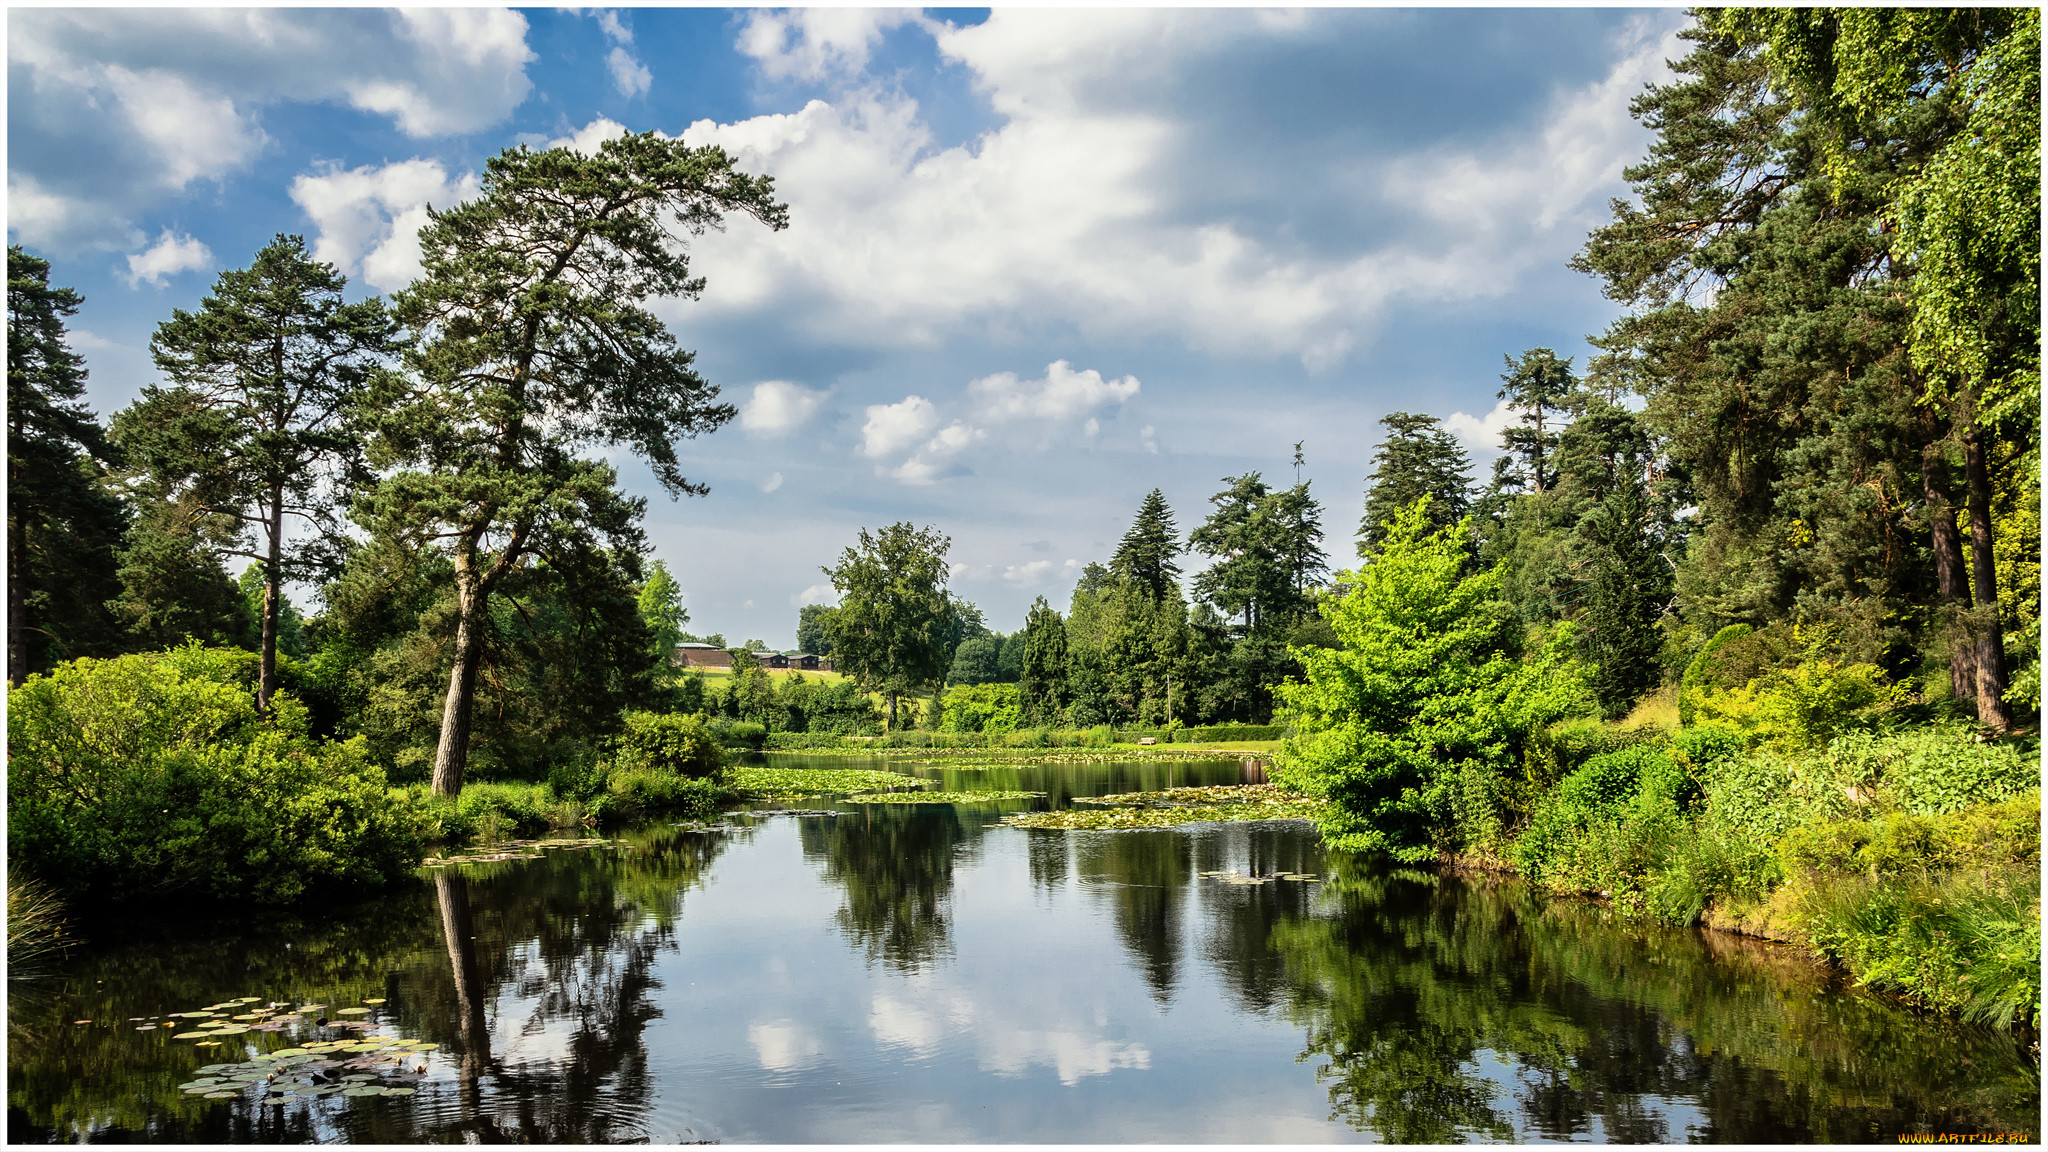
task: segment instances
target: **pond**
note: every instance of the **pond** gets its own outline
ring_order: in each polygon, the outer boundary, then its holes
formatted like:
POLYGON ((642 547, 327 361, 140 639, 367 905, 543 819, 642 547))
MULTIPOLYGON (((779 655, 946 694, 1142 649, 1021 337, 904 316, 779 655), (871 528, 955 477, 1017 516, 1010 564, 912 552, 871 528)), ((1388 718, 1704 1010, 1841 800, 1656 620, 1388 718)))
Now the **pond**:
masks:
MULTIPOLYGON (((1517 885, 1390 869, 1324 852, 1304 823, 1237 824, 1126 832, 1029 831, 999 825, 1002 814, 1091 795, 1243 780, 1258 770, 1223 761, 908 767, 954 788, 1046 791, 1048 799, 969 806, 793 803, 828 815, 739 814, 720 832, 656 825, 533 859, 443 869, 373 902, 252 915, 170 914, 103 925, 52 974, 9 989, 8 1141, 371 1142, 776 1142, 1879 1141, 1907 1132, 2038 1132, 2039 1064, 2012 1036, 1928 1017, 1850 990, 1791 951, 1727 937, 1619 923, 1594 903, 1536 900, 1517 885)), ((835 757, 820 766, 879 767, 835 757)))

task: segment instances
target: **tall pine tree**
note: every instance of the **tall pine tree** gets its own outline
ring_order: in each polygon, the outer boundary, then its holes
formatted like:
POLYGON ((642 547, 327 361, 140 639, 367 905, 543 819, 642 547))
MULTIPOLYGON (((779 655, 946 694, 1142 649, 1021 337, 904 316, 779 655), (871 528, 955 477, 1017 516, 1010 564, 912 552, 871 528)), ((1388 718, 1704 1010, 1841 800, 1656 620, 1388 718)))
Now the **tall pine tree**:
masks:
POLYGON ((1143 586, 1156 598, 1165 596, 1168 587, 1179 577, 1180 569, 1173 559, 1181 550, 1171 512, 1164 500, 1160 489, 1155 488, 1144 499, 1132 526, 1124 536, 1112 558, 1110 568, 1115 575, 1143 586))
POLYGON ((1371 557, 1385 541, 1389 526, 1397 514, 1421 497, 1428 497, 1427 516, 1432 533, 1461 521, 1470 509, 1472 483, 1469 458, 1453 436, 1443 430, 1436 416, 1396 411, 1378 421, 1389 433, 1374 455, 1374 470, 1368 481, 1364 514, 1360 524, 1358 549, 1361 557, 1371 557))

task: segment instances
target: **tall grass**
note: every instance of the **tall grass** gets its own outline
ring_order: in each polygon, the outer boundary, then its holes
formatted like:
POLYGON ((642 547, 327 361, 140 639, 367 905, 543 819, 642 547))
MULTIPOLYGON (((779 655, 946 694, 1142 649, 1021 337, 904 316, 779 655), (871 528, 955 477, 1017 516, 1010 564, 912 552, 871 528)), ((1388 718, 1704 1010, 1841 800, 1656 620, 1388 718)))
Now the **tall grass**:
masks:
POLYGON ((44 973, 51 962, 61 957, 66 947, 62 901, 52 890, 31 879, 10 876, 7 881, 7 959, 9 980, 31 978, 44 973))

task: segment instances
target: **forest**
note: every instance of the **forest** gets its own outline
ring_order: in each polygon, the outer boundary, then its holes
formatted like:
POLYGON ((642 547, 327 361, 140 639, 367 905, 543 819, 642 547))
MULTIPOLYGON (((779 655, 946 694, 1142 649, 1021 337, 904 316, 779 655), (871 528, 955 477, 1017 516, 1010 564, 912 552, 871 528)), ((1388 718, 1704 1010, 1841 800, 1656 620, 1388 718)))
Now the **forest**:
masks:
POLYGON ((862 530, 826 572, 839 603, 802 610, 797 646, 835 659, 832 679, 770 674, 745 655, 716 683, 672 663, 689 621, 641 529, 645 499, 625 493, 598 448, 631 451, 672 495, 695 494, 680 447, 734 417, 645 302, 701 290, 676 240, 729 217, 785 227, 770 178, 742 173, 722 151, 630 134, 593 153, 515 148, 492 158, 476 199, 434 215, 421 237, 424 275, 401 293, 350 300, 341 274, 284 234, 156 329, 157 383, 103 424, 83 403, 84 368, 65 331, 80 302, 44 259, 9 248, 9 863, 79 894, 256 893, 271 901, 405 873, 425 841, 499 818, 491 788, 544 786, 547 802, 632 811, 706 797, 724 745, 759 747, 781 732, 839 741, 912 729, 1022 745, 1094 728, 1115 739, 1221 726, 1278 740, 1276 778, 1330 804, 1325 842, 1395 860, 1511 870, 1558 892, 1598 893, 1645 916, 1802 940, 1873 983, 2002 1023, 2031 1020, 2039 1005, 2038 742, 2040 697, 2039 12, 2021 9, 1699 13, 1672 81, 1643 91, 1631 108, 1655 140, 1575 259, 1620 311, 1584 365, 1549 348, 1503 349, 1498 393, 1518 414, 1484 477, 1437 415, 1393 411, 1363 476, 1364 518, 1329 534, 1309 483, 1229 476, 1185 534, 1157 488, 1063 606, 1041 598, 1008 635, 946 588, 947 535, 908 522, 862 530), (304 615, 283 594, 288 583, 317 590, 304 615))

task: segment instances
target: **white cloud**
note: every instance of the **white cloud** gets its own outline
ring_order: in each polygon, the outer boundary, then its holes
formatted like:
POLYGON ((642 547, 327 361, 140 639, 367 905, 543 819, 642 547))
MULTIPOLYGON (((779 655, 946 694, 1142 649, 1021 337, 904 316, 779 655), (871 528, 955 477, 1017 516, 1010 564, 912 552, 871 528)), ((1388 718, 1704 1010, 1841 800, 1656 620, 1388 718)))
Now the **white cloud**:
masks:
POLYGON ((1022 565, 1005 566, 1001 576, 1003 582, 1019 588, 1028 588, 1040 585, 1052 574, 1054 567, 1053 562, 1046 560, 1035 560, 1022 565))
POLYGON ((940 422, 937 407, 930 401, 913 393, 895 404, 866 406, 860 451, 871 458, 890 456, 904 451, 928 434, 940 422))
POLYGON ((1155 429, 1153 425, 1147 424, 1140 429, 1140 443, 1143 450, 1149 454, 1158 454, 1159 448, 1156 439, 1155 429))
POLYGON ((1139 381, 1129 374, 1115 381, 1106 380, 1096 369, 1075 372, 1067 360, 1058 360, 1048 365, 1044 378, 1021 382, 1014 373, 1003 372, 976 379, 968 384, 968 393, 976 405, 978 418, 995 424, 1020 419, 1064 420, 1127 401, 1140 391, 1139 381))
POLYGON ((837 599, 837 590, 828 582, 809 586, 790 598, 790 604, 795 607, 800 607, 813 604, 829 604, 837 599))
POLYGON ((314 254, 383 291, 396 291, 421 274, 418 232, 428 222, 427 207, 449 208, 479 192, 473 173, 451 179, 438 160, 416 158, 374 168, 334 169, 318 174, 302 174, 293 181, 290 194, 315 227, 314 254))
POLYGON ((651 89, 652 73, 624 46, 614 46, 607 57, 608 66, 616 89, 620 95, 629 99, 645 95, 651 89))
POLYGON ((1476 417, 1461 411, 1452 413, 1443 419, 1443 425, 1458 438, 1474 457, 1489 458, 1501 454, 1501 434, 1520 418, 1507 399, 1502 399, 1484 416, 1476 417))
MULTIPOLYGON (((1391 308, 1501 297, 1604 214, 1623 165, 1640 152, 1642 131, 1627 116, 1626 100, 1662 68, 1667 20, 1640 20, 1614 49, 1616 62, 1598 82, 1560 91, 1513 135, 1378 156, 1341 152, 1320 167, 1237 178, 1252 200, 1227 206, 1192 201, 1189 189, 1210 184, 1217 158, 1205 124, 1164 94, 1149 104, 1123 91, 1152 91, 1257 42, 1288 43, 1314 31, 1231 11, 997 9, 983 24, 959 29, 926 22, 944 58, 965 68, 1004 122, 968 143, 940 148, 914 101, 882 83, 855 84, 792 113, 689 126, 685 140, 724 145, 748 170, 771 172, 792 216, 784 233, 739 227, 696 243, 713 283, 697 318, 756 313, 804 300, 800 323, 813 339, 859 346, 930 346, 962 331, 1010 333, 1027 324, 1072 324, 1088 339, 1174 338, 1208 355, 1297 357, 1313 371, 1331 371, 1374 335, 1391 308), (1355 206, 1330 244, 1294 236, 1296 212, 1279 203, 1302 181, 1355 206)), ((857 71, 883 25, 848 9, 807 9, 799 13, 751 13, 738 42, 770 78, 822 78, 857 71)), ((1302 230, 1327 223, 1301 215, 1302 230)))
POLYGON ((749 433, 766 437, 783 436, 799 428, 814 415, 828 393, 806 389, 789 381, 769 380, 755 385, 749 398, 740 408, 739 425, 749 433))
POLYGON ((127 257, 128 272, 126 278, 131 288, 138 287, 145 281, 162 288, 166 277, 188 271, 203 271, 211 265, 214 256, 205 244, 188 235, 176 235, 167 227, 153 245, 144 251, 127 257))
POLYGON ((934 26, 914 12, 899 10, 817 7, 776 11, 763 9, 751 10, 735 47, 757 61, 770 79, 817 82, 856 75, 865 68, 871 51, 886 31, 908 22, 934 26))
POLYGON ((125 247, 139 242, 135 220, 165 198, 249 168, 269 143, 260 122, 265 108, 288 101, 341 103, 390 117, 404 133, 421 137, 474 132, 502 121, 529 92, 525 17, 503 9, 51 8, 11 12, 8 43, 10 83, 10 230, 18 240, 60 250, 125 247))
POLYGON ((628 134, 625 126, 607 117, 600 116, 588 124, 567 136, 546 140, 545 148, 565 147, 584 156, 594 156, 603 142, 628 134))
POLYGON ((783 475, 778 471, 770 474, 759 486, 762 493, 772 493, 778 490, 783 484, 783 475))

